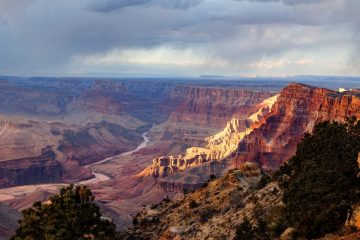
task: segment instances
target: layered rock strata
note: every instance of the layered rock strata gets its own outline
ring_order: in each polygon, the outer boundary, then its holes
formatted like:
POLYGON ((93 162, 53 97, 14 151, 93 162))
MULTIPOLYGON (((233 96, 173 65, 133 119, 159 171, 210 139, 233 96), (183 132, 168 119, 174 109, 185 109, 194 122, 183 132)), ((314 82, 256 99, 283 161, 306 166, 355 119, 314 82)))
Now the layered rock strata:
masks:
POLYGON ((177 102, 179 105, 170 116, 169 119, 174 122, 183 122, 203 126, 219 128, 223 128, 226 124, 228 120, 235 116, 239 118, 247 117, 254 112, 256 105, 265 99, 271 97, 273 93, 262 91, 254 91, 236 88, 222 88, 187 86, 177 86, 170 92, 168 102, 177 102))
POLYGON ((164 156, 153 159, 153 163, 152 166, 144 170, 140 175, 152 175, 155 177, 165 177, 186 169, 190 167, 198 166, 209 161, 218 160, 223 159, 230 156, 237 151, 238 145, 241 140, 252 132, 254 123, 260 120, 263 115, 270 111, 271 107, 277 99, 278 95, 276 95, 265 100, 256 106, 252 113, 247 114, 246 118, 240 118, 234 117, 228 122, 224 130, 206 139, 207 143, 206 147, 203 148, 195 147, 188 148, 183 154, 176 156, 164 156))
POLYGON ((323 121, 344 121, 349 117, 354 116, 360 120, 360 96, 357 90, 341 92, 299 84, 290 84, 281 91, 279 95, 266 100, 258 106, 257 110, 245 120, 234 118, 228 122, 223 131, 207 139, 208 145, 204 148, 188 148, 185 153, 178 156, 168 156, 155 158, 151 167, 144 170, 140 175, 160 177, 161 186, 165 189, 178 189, 181 185, 186 186, 190 181, 193 186, 197 186, 200 182, 204 182, 210 173, 218 173, 222 171, 209 171, 197 170, 210 161, 225 161, 227 170, 244 162, 257 162, 264 170, 273 171, 295 153, 296 147, 306 132, 311 132, 316 124, 323 121), (191 180, 187 180, 186 176, 191 176, 191 180))
POLYGON ((254 188, 259 182, 263 175, 259 167, 253 163, 243 163, 240 169, 232 170, 222 177, 213 181, 208 182, 207 185, 198 190, 193 193, 187 194, 181 199, 173 202, 169 201, 164 201, 160 203, 144 209, 136 215, 133 222, 135 223, 132 227, 122 233, 123 239, 235 239, 237 226, 247 219, 253 224, 258 224, 260 214, 263 219, 268 222, 273 221, 274 212, 282 206, 282 192, 277 183, 273 182, 258 190, 254 188))
POLYGON ((313 87, 301 84, 291 84, 283 89, 272 109, 257 125, 254 129, 252 133, 247 136, 239 143, 239 147, 236 154, 238 155, 237 161, 241 162, 248 161, 254 161, 260 164, 263 168, 271 170, 275 169, 295 153, 296 146, 302 138, 305 132, 311 132, 316 124, 323 121, 344 121, 349 117, 353 116, 360 120, 360 96, 356 90, 352 91, 339 92, 326 89, 313 87))
POLYGON ((61 181, 63 172, 62 167, 60 163, 49 156, 41 156, 39 157, 34 157, 30 158, 18 159, 7 161, 0 162, 0 188, 10 187, 14 186, 31 184, 46 183, 55 183, 61 181))

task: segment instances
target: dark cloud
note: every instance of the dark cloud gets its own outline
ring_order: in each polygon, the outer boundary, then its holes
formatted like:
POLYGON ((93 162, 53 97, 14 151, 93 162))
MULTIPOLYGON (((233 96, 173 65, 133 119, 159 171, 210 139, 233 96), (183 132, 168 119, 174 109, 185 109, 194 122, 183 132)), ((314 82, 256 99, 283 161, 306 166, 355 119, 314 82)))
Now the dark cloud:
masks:
POLYGON ((150 2, 152 0, 116 0, 118 1, 110 0, 105 0, 101 1, 93 1, 92 4, 91 2, 89 7, 92 11, 101 12, 112 12, 122 8, 140 5, 146 4, 150 2))
POLYGON ((146 5, 150 6, 152 5, 159 6, 164 8, 183 9, 187 9, 196 6, 204 0, 176 0, 172 1, 166 0, 95 0, 91 2, 90 1, 89 7, 92 11, 99 12, 113 12, 120 9, 128 7, 146 5))
POLYGON ((322 3, 330 1, 331 0, 234 0, 237 1, 241 1, 258 2, 281 2, 286 5, 291 5, 308 4, 315 4, 322 3))
MULTIPOLYGON (((348 66, 358 63, 360 22, 358 11, 360 7, 360 1, 356 0, 339 1, 335 0, 310 1, 300 0, 259 0, 255 1, 237 0, 220 0, 216 1, 186 0, 67 0, 58 1, 38 0, 0 0, 0 74, 70 74, 76 72, 90 73, 94 71, 106 73, 135 71, 145 74, 166 73, 179 74, 184 73, 198 75, 210 73, 221 74, 293 74, 298 70, 289 62, 316 63, 310 68, 300 70, 310 74, 319 74, 337 73, 337 69, 329 65, 346 61, 347 54, 351 53, 352 59, 348 66), (131 52, 138 55, 127 64, 121 64, 124 59, 114 59, 128 56, 131 52), (182 60, 181 67, 169 67, 166 62, 174 63, 172 57, 182 60), (148 65, 145 60, 138 64, 134 60, 143 58, 157 58, 148 65), (104 60, 96 64, 90 65, 82 59, 94 61, 98 57, 104 60), (252 65, 269 67, 269 72, 261 72, 261 68, 251 69, 252 65), (272 67, 285 66, 277 72, 270 72, 272 67), (190 65, 186 66, 184 59, 188 59, 190 65)), ((358 72, 360 68, 353 67, 353 72, 358 72)))
POLYGON ((159 4, 163 6, 168 8, 183 9, 188 9, 196 6, 203 2, 203 0, 179 0, 175 1, 161 0, 163 1, 159 1, 159 4))

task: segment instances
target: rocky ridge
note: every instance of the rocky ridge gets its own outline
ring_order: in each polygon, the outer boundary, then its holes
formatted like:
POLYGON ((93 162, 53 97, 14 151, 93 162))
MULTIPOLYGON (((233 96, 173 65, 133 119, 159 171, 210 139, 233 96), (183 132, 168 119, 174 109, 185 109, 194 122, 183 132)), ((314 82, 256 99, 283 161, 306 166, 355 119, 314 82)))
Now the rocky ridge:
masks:
MULTIPOLYGON (((66 78, 29 78, 29 79, 5 77, 1 82, 0 101, 0 140, 4 144, 0 145, 0 161, 15 160, 37 157, 41 155, 41 149, 51 145, 64 171, 63 178, 69 181, 82 179, 76 172, 82 173, 87 179, 90 175, 81 169, 81 165, 88 164, 120 153, 135 148, 141 139, 141 133, 145 131, 154 123, 160 123, 172 115, 167 122, 166 130, 159 128, 163 133, 164 142, 169 145, 167 152, 179 153, 189 146, 205 146, 203 139, 219 129, 224 122, 230 119, 232 114, 237 111, 249 112, 255 104, 271 94, 266 92, 253 92, 245 90, 226 87, 212 87, 212 83, 202 82, 191 86, 178 81, 144 80, 129 80, 66 78)), ((21 166, 18 161, 14 166, 21 166)))
POLYGON ((254 186, 258 185, 264 175, 256 164, 247 162, 242 164, 239 169, 230 170, 227 174, 216 180, 208 182, 199 190, 189 194, 185 195, 183 199, 172 202, 165 200, 159 204, 144 208, 134 219, 134 225, 124 232, 124 239, 233 239, 236 233, 237 226, 242 223, 245 219, 249 219, 252 224, 258 224, 260 215, 264 219, 268 220, 272 219, 276 210, 283 205, 282 200, 282 192, 277 183, 271 183, 258 191, 254 186))
POLYGON ((230 88, 187 86, 177 86, 171 91, 167 100, 165 101, 174 102, 179 102, 174 112, 170 115, 169 120, 175 122, 181 122, 195 124, 195 125, 219 128, 223 128, 232 117, 245 118, 253 113, 257 104, 270 97, 275 94, 270 92, 262 91, 254 91, 237 88, 230 88))
MULTIPOLYGON (((172 201, 166 198, 162 202, 144 208, 134 217, 132 226, 121 232, 123 239, 141 240, 146 239, 156 239, 165 240, 172 239, 177 240, 194 239, 198 240, 207 239, 270 239, 289 240, 306 239, 300 238, 296 229, 287 225, 287 221, 284 217, 285 206, 283 200, 286 175, 277 175, 270 177, 255 163, 249 162, 239 163, 238 168, 230 170, 220 178, 216 179, 211 178, 198 189, 189 193, 185 193, 183 197, 172 201)), ((323 240, 350 240, 360 239, 359 228, 359 207, 355 207, 352 218, 348 221, 337 231, 319 238, 323 240)))
POLYGON ((32 184, 52 182, 54 183, 62 181, 63 171, 62 167, 60 163, 49 156, 40 156, 38 157, 26 158, 0 162, 0 188, 10 187, 20 185, 32 184))
POLYGON ((185 153, 177 156, 164 156, 153 159, 153 165, 145 170, 139 175, 144 176, 152 175, 155 177, 165 177, 186 169, 187 168, 200 165, 209 161, 218 160, 223 159, 233 154, 237 150, 239 142, 253 131, 253 125, 259 121, 269 111, 279 95, 275 95, 258 104, 252 113, 239 113, 239 116, 233 117, 226 125, 222 131, 210 137, 206 138, 207 145, 203 148, 199 147, 193 147, 186 149, 185 153))
POLYGON ((170 189, 179 191, 182 187, 191 189, 195 188, 205 181, 212 172, 220 176, 226 169, 230 169, 244 162, 256 162, 264 169, 270 172, 274 170, 295 153, 296 147, 305 132, 311 132, 316 123, 323 121, 344 121, 347 117, 354 116, 360 119, 360 96, 357 90, 341 92, 299 84, 290 84, 282 90, 280 94, 264 101, 253 114, 246 119, 231 119, 223 131, 207 139, 208 143, 206 148, 190 147, 182 154, 178 156, 168 156, 155 158, 152 165, 142 172, 140 176, 153 176, 159 178, 160 186, 166 191, 170 189))
POLYGON ((296 146, 301 140, 305 132, 312 132, 314 126, 318 123, 324 121, 337 121, 344 122, 348 117, 355 116, 358 120, 360 117, 360 96, 356 90, 343 92, 342 93, 328 89, 312 87, 307 85, 299 84, 290 84, 282 90, 272 109, 259 123, 252 133, 247 136, 239 144, 236 161, 237 163, 247 161, 257 162, 263 168, 272 171, 276 169, 291 156, 295 153, 296 146))

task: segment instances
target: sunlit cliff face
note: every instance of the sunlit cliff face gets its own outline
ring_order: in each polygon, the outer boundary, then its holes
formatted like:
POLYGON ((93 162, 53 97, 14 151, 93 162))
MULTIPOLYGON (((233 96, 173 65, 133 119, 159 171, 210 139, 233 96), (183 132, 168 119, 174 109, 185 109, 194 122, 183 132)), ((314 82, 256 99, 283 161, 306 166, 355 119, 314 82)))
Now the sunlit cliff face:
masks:
POLYGON ((275 95, 264 100, 255 107, 251 115, 241 117, 236 115, 228 122, 223 130, 216 134, 207 138, 207 146, 203 148, 199 147, 190 147, 182 154, 178 156, 169 156, 154 158, 152 167, 145 169, 139 176, 144 176, 151 175, 164 177, 169 174, 173 174, 179 171, 195 166, 199 165, 208 161, 219 160, 223 159, 232 155, 237 151, 239 143, 248 135, 252 132, 259 122, 271 109, 279 95, 275 95))
POLYGON ((236 157, 236 162, 253 161, 259 163, 263 168, 271 171, 275 169, 295 153, 297 143, 300 142, 305 132, 312 132, 313 128, 318 122, 331 120, 344 121, 348 117, 354 115, 359 118, 360 100, 356 93, 352 91, 342 93, 322 88, 318 88, 300 84, 290 84, 281 91, 281 93, 263 101, 253 113, 246 118, 241 119, 234 117, 227 124, 224 130, 206 139, 208 143, 206 147, 201 148, 197 147, 188 148, 183 154, 176 156, 169 156, 154 158, 152 166, 143 171, 140 175, 150 175, 164 177, 171 175, 180 171, 185 171, 189 168, 201 166, 208 162, 216 160, 225 160, 230 157, 236 157))

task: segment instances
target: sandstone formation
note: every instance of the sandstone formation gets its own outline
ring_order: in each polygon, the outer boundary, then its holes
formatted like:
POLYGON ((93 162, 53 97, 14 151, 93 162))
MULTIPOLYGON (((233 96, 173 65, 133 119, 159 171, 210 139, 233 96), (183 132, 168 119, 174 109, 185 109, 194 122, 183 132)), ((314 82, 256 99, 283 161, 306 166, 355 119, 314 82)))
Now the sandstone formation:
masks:
POLYGON ((63 171, 60 163, 52 158, 48 156, 39 156, 41 157, 36 157, 20 159, 5 161, 0 162, 0 188, 9 187, 20 185, 34 184, 39 183, 47 183, 51 182, 53 183, 60 182, 62 178, 63 171))
MULTIPOLYGON (((256 234, 266 233, 266 235, 250 235, 250 239, 278 239, 285 240, 306 239, 299 237, 299 233, 296 228, 284 226, 284 217, 283 188, 276 178, 271 181, 264 180, 270 178, 260 169, 256 163, 246 162, 239 164, 238 168, 230 170, 223 176, 215 180, 206 181, 198 190, 185 194, 182 198, 172 201, 165 198, 162 202, 145 207, 134 217, 132 226, 123 231, 120 236, 124 239, 194 239, 199 240, 203 239, 243 239, 243 235, 239 238, 237 231, 246 221, 250 226, 241 229, 247 233, 252 230, 256 234)), ((360 239, 360 234, 352 229, 345 226, 340 231, 318 238, 322 240, 351 240, 360 239)), ((355 208, 354 216, 348 224, 356 227, 359 208, 355 208)))
POLYGON ((347 117, 355 116, 360 119, 360 96, 357 90, 347 91, 341 93, 327 89, 313 87, 301 84, 290 84, 282 90, 280 94, 266 100, 246 119, 240 119, 234 118, 228 122, 223 131, 206 139, 208 143, 205 148, 193 147, 188 149, 182 154, 178 156, 168 156, 155 158, 151 167, 144 170, 140 175, 145 176, 151 175, 155 177, 160 177, 160 186, 167 190, 177 190, 183 186, 192 189, 205 181, 211 173, 220 174, 226 169, 232 168, 243 162, 256 162, 265 170, 270 171, 274 170, 295 153, 296 146, 302 138, 305 132, 311 132, 314 126, 321 121, 345 121, 347 117), (209 168, 208 161, 222 161, 224 164, 216 164, 221 169, 209 168))
MULTIPOLYGON (((166 99, 160 103, 160 111, 168 111, 172 108, 172 113, 167 121, 152 128, 151 132, 157 135, 162 135, 161 140, 168 142, 169 146, 167 155, 175 155, 183 153, 188 147, 206 147, 207 144, 206 137, 213 135, 218 132, 224 127, 226 122, 236 115, 240 119, 249 117, 249 112, 254 113, 257 109, 256 105, 262 102, 265 98, 273 95, 274 93, 263 91, 251 91, 238 88, 220 87, 211 87, 192 85, 178 85, 173 88, 170 88, 166 99)), ((246 127, 247 122, 242 120, 241 127, 246 127)))
POLYGON ((205 186, 196 192, 185 195, 183 199, 174 202, 164 201, 160 203, 143 209, 135 218, 133 227, 124 232, 124 239, 198 239, 233 239, 238 225, 243 222, 245 218, 249 219, 252 224, 258 224, 260 214, 264 219, 271 221, 274 211, 283 205, 282 200, 282 192, 276 182, 270 184, 259 190, 254 190, 253 186, 257 184, 263 175, 257 165, 253 163, 243 163, 240 170, 232 170, 227 174, 219 179, 210 182, 205 186))
POLYGON ((206 162, 216 160, 220 160, 230 156, 237 151, 238 145, 244 137, 250 134, 253 130, 252 125, 260 120, 265 114, 269 112, 271 108, 278 96, 276 95, 265 100, 253 107, 253 111, 245 113, 240 112, 237 116, 232 118, 227 124, 224 130, 206 139, 207 144, 205 148, 193 147, 189 148, 182 154, 178 156, 169 156, 154 158, 152 166, 144 170, 141 174, 142 176, 151 175, 155 177, 165 177, 186 169, 186 168, 198 166, 206 162))
POLYGON ((83 128, 76 131, 66 130, 60 133, 63 137, 58 146, 58 150, 64 154, 68 160, 74 160, 78 161, 80 165, 86 165, 110 156, 116 155, 135 148, 142 140, 140 134, 135 131, 127 129, 118 125, 109 123, 104 121, 96 124, 88 124, 83 128))
POLYGON ((305 132, 311 132, 316 124, 322 121, 345 121, 347 117, 355 116, 358 120, 360 117, 360 95, 355 91, 349 91, 341 93, 336 91, 299 84, 290 84, 282 90, 278 98, 271 111, 259 123, 257 128, 240 143, 237 153, 238 157, 237 162, 248 161, 254 161, 260 164, 263 168, 271 170, 275 169, 295 153, 296 147, 305 132))
POLYGON ((78 109, 97 112, 100 113, 107 115, 118 114, 124 113, 123 107, 122 104, 113 97, 106 94, 106 92, 102 92, 94 89, 95 90, 85 92, 75 101, 69 106, 69 110, 73 111, 78 109))
MULTIPOLYGON (((31 157, 36 157, 41 155, 41 150, 48 146, 57 145, 61 137, 57 135, 51 134, 52 126, 47 123, 38 121, 15 119, 0 115, 0 161, 7 160, 24 158, 31 157)), ((58 152, 59 157, 61 158, 58 152)))
POLYGON ((252 91, 244 89, 234 88, 197 87, 193 86, 177 86, 170 92, 168 101, 172 101, 173 102, 177 100, 180 104, 170 116, 169 119, 175 122, 183 122, 203 126, 219 128, 223 128, 226 124, 228 120, 235 116, 239 118, 244 118, 252 114, 257 104, 261 102, 265 99, 271 97, 273 94, 269 92, 261 91, 252 91))

